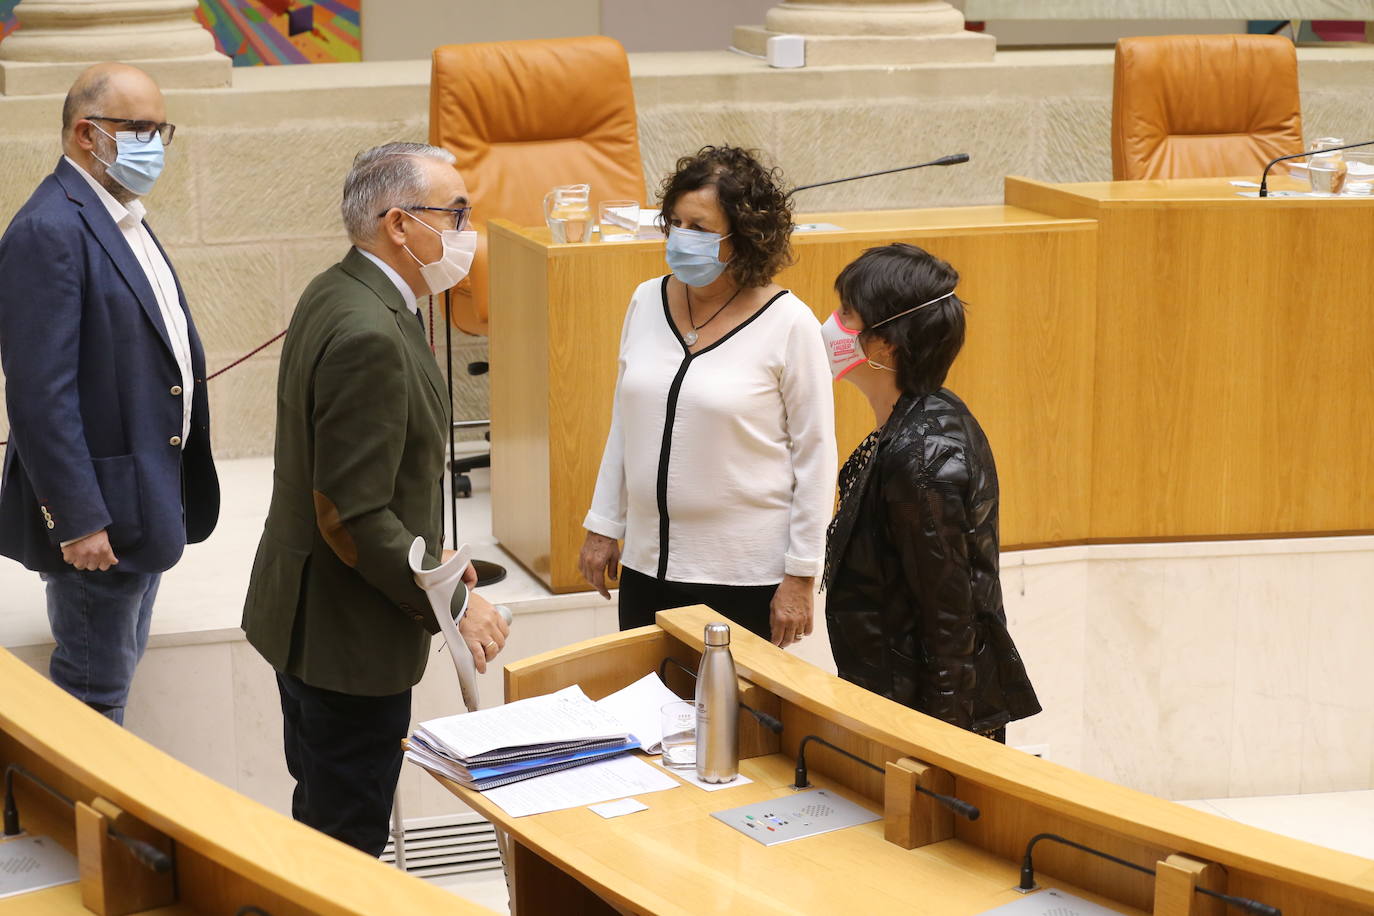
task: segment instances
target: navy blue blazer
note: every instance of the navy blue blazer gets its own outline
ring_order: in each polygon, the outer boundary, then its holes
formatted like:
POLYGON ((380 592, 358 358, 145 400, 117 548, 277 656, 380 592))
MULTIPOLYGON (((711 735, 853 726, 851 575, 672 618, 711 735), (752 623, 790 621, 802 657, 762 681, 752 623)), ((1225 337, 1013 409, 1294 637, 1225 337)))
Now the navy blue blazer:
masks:
POLYGON ((83 176, 63 158, 16 215, 0 240, 0 349, 10 430, 0 490, 0 552, 41 573, 64 569, 59 543, 106 528, 121 572, 163 572, 175 564, 187 543, 204 540, 213 531, 219 512, 219 487, 211 453, 203 351, 178 280, 179 303, 186 314, 195 383, 189 440, 182 449, 182 379, 152 287, 114 220, 83 176))

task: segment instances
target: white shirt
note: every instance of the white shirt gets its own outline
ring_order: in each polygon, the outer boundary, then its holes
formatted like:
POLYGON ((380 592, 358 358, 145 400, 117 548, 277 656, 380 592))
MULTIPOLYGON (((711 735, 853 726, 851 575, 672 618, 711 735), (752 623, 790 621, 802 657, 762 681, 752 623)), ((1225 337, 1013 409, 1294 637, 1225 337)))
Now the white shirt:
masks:
POLYGON ((371 252, 358 248, 359 253, 380 268, 392 282, 400 293, 404 302, 412 314, 418 315, 418 298, 398 272, 383 260, 371 252))
POLYGON ((92 188, 118 227, 143 271, 154 294, 181 376, 183 419, 180 445, 184 449, 189 438, 195 380, 192 366, 187 317, 181 306, 174 275, 143 222, 147 210, 137 198, 124 205, 118 201, 73 159, 63 156, 92 188))
POLYGON ((720 342, 690 356, 668 317, 665 277, 641 283, 633 296, 623 326, 612 423, 585 529, 625 541, 622 564, 641 573, 677 582, 740 585, 776 585, 784 575, 815 576, 822 571, 826 530, 831 515, 836 473, 833 384, 819 323, 801 299, 786 291, 720 342), (659 505, 659 483, 665 484, 666 526, 659 505))

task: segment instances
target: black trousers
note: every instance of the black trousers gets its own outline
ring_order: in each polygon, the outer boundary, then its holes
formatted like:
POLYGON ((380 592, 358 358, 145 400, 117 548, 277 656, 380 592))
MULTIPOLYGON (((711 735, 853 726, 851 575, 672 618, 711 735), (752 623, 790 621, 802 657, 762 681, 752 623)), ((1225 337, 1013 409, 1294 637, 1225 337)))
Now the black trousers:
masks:
POLYGON ((654 614, 659 610, 703 604, 765 639, 771 639, 770 606, 778 585, 744 586, 667 582, 622 566, 619 584, 619 626, 623 630, 654 624, 654 614))
POLYGON ((296 784, 292 801, 293 818, 369 855, 380 856, 389 837, 389 821, 403 757, 401 742, 408 734, 411 706, 411 691, 384 697, 355 696, 314 687, 292 676, 278 672, 277 681, 283 710, 285 755, 288 769, 296 784))

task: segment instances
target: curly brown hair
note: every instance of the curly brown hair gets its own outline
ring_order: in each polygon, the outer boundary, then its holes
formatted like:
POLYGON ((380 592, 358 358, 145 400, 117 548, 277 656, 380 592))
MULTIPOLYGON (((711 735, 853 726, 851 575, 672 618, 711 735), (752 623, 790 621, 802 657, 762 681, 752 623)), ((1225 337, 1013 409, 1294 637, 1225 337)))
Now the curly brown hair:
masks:
POLYGON ((663 181, 660 190, 662 220, 665 234, 670 226, 674 206, 681 195, 713 185, 728 222, 733 251, 727 270, 740 287, 755 287, 767 285, 779 271, 794 261, 789 239, 793 229, 790 194, 784 190, 781 169, 762 165, 759 151, 727 146, 705 146, 693 155, 679 158, 674 173, 663 181))

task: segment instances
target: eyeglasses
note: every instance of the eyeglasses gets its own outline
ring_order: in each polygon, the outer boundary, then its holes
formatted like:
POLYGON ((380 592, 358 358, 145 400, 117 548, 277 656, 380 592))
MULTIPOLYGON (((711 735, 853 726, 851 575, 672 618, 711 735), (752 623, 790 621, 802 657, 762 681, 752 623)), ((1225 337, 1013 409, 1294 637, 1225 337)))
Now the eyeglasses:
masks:
POLYGON ((128 130, 132 131, 139 142, 149 142, 155 133, 160 136, 164 147, 171 145, 176 128, 174 124, 166 122, 157 122, 100 116, 96 115, 87 115, 84 120, 102 121, 126 125, 128 130))
MULTIPOLYGON (((463 230, 470 227, 469 217, 472 207, 447 208, 415 205, 411 206, 398 207, 397 209, 412 211, 418 210, 453 214, 453 228, 457 230, 463 230)), ((378 219, 385 217, 390 210, 377 214, 378 219)))

